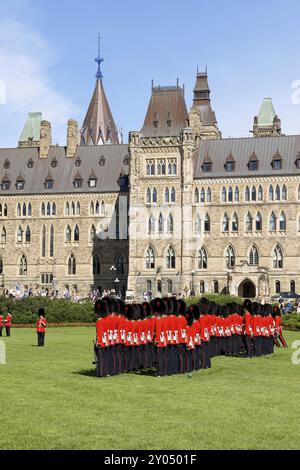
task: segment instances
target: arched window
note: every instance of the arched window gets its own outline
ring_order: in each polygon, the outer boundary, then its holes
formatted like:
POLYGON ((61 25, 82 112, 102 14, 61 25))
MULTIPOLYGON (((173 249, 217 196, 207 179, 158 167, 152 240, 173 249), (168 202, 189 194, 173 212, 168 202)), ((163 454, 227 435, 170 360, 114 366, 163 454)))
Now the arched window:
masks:
POLYGON ((31 217, 32 215, 32 206, 30 202, 28 205, 28 216, 31 217))
POLYGON ((146 198, 146 202, 147 204, 151 204, 151 191, 149 187, 147 190, 146 198))
POLYGON ((68 225, 66 229, 66 242, 71 242, 71 229, 69 225, 68 225))
POLYGON ((71 207, 71 215, 75 215, 76 214, 75 203, 76 202, 72 202, 71 207))
POLYGON ((198 256, 198 269, 205 270, 208 268, 208 259, 206 250, 203 246, 199 251, 198 256))
POLYGON ((101 214, 100 213, 100 205, 99 201, 97 201, 95 207, 96 216, 97 215, 101 214))
POLYGON ((173 248, 174 247, 169 247, 167 251, 166 262, 167 269, 175 269, 176 267, 176 257, 175 252, 173 248))
POLYGON ((254 246, 253 246, 250 251, 249 258, 249 264, 252 266, 258 266, 259 264, 259 254, 257 248, 254 246))
POLYGON ((98 254, 95 254, 93 257, 93 276, 100 275, 101 271, 101 263, 100 258, 98 254))
POLYGON ((198 188, 196 188, 195 193, 194 199, 196 204, 198 204, 200 199, 199 196, 199 192, 198 188))
POLYGON ((270 217, 269 230, 272 232, 276 232, 277 224, 276 217, 273 211, 270 217))
POLYGON ((92 243, 96 241, 96 229, 94 225, 93 224, 90 232, 90 242, 92 242, 92 243))
POLYGON ((17 208, 17 216, 20 217, 21 217, 21 205, 22 204, 18 203, 17 208))
MULTIPOLYGON (((104 215, 105 215, 105 203, 103 200, 101 203, 101 214, 104 215)), ((116 202, 116 207, 119 207, 117 204, 116 202)))
POLYGON ((227 269, 230 269, 234 267, 235 265, 235 253, 233 247, 230 246, 227 250, 226 255, 226 265, 227 269))
POLYGON ((206 214, 204 221, 204 232, 206 233, 210 233, 211 229, 211 225, 210 218, 208 214, 206 214))
POLYGON ((262 231, 262 217, 260 213, 258 213, 256 217, 256 231, 262 231))
POLYGON ((126 273, 126 257, 122 254, 120 254, 117 259, 117 274, 121 275, 125 275, 126 273))
POLYGON ((247 185, 245 192, 245 201, 248 202, 250 201, 250 190, 248 186, 247 185))
POLYGON ((280 231, 286 231, 287 226, 286 221, 286 217, 284 213, 285 212, 282 212, 280 218, 280 231))
POLYGON ((148 233, 150 234, 154 234, 155 232, 155 220, 153 216, 154 215, 150 215, 148 223, 148 233))
POLYGON ((26 276, 27 274, 27 260, 25 255, 22 255, 21 260, 20 258, 19 269, 19 275, 22 276, 26 276))
POLYGON ((293 294, 297 293, 296 292, 296 285, 295 281, 292 280, 290 283, 290 292, 293 294))
POLYGON ((158 230, 160 234, 162 234, 164 230, 164 223, 162 213, 160 213, 159 217, 158 226, 158 230))
POLYGON ((3 261, 1 257, 0 258, 0 274, 3 274, 3 261))
POLYGON ((276 201, 280 201, 281 197, 281 193, 279 185, 277 185, 276 188, 276 201))
POLYGON ((27 204, 23 203, 22 212, 23 217, 26 217, 27 211, 26 205, 27 204))
POLYGON ((211 203, 212 201, 212 192, 210 188, 208 188, 207 193, 207 203, 211 203))
POLYGON ((30 228, 28 225, 25 232, 25 241, 26 243, 30 243, 31 241, 31 233, 30 228))
POLYGON ((153 161, 148 161, 147 164, 147 174, 148 176, 152 176, 155 175, 155 166, 153 161))
POLYGON ((70 215, 70 207, 69 202, 67 202, 65 208, 65 215, 70 215))
POLYGON ((43 202, 41 206, 41 215, 44 216, 45 216, 46 213, 45 208, 45 203, 43 202))
POLYGON ((227 214, 225 213, 224 217, 223 218, 223 233, 225 233, 229 232, 229 218, 227 214))
POLYGON ((153 192, 152 199, 154 204, 158 203, 157 202, 157 191, 155 187, 153 190, 153 192))
POLYGON ((81 203, 77 202, 76 207, 76 215, 80 215, 80 204, 81 203))
POLYGON ((168 280, 167 283, 167 287, 168 293, 169 295, 173 293, 173 285, 171 280, 168 280))
POLYGON ((7 217, 8 215, 8 208, 6 203, 4 206, 4 217, 7 217))
POLYGON ((171 174, 176 175, 177 173, 177 165, 175 161, 172 166, 172 171, 173 173, 171 174))
POLYGON ((6 244, 6 231, 5 227, 3 227, 1 233, 1 242, 2 244, 6 244))
POLYGON ((205 203, 205 192, 204 188, 202 188, 201 193, 201 200, 200 198, 201 203, 205 203))
POLYGON ((90 215, 94 215, 94 203, 93 200, 90 204, 90 215))
POLYGON ((259 186, 258 193, 258 201, 261 201, 259 202, 263 201, 263 190, 262 186, 259 186))
POLYGON ((169 188, 166 188, 165 191, 165 203, 169 203, 170 199, 169 188))
POLYGON ((269 201, 274 201, 274 189, 272 185, 271 185, 269 189, 269 201))
POLYGON ((146 254, 146 269, 155 269, 155 258, 154 251, 152 247, 149 247, 146 254))
POLYGON ((273 256, 273 268, 276 269, 283 269, 283 253, 281 247, 278 245, 277 245, 274 251, 273 256))
POLYGON ((23 241, 23 231, 21 226, 19 226, 17 233, 17 241, 18 243, 22 243, 23 241))
POLYGON ((275 286, 276 294, 280 294, 281 292, 281 283, 280 281, 276 281, 275 286))
POLYGON ((284 185, 282 189, 282 199, 283 201, 287 201, 287 187, 284 185))
POLYGON ((51 206, 49 201, 47 204, 47 216, 51 216, 51 206))
POLYGON ((174 224, 173 215, 171 214, 169 214, 167 222, 167 230, 169 234, 173 234, 174 230, 174 224))
POLYGON ((222 202, 226 202, 227 200, 227 192, 225 187, 223 187, 222 192, 222 202))
POLYGON ((53 202, 52 207, 52 215, 55 216, 56 216, 56 206, 55 202, 53 202))
POLYGON ((68 275, 76 275, 76 259, 74 255, 72 253, 68 261, 68 275))
POLYGON ((213 286, 214 290, 214 294, 218 294, 219 292, 219 285, 218 281, 214 281, 213 286))
POLYGON ((54 229, 53 225, 51 225, 50 230, 50 248, 49 246, 50 250, 49 251, 51 259, 53 256, 54 258, 54 229))
POLYGON ((235 189, 235 202, 239 202, 239 189, 237 186, 235 189))
POLYGON ((205 283, 204 281, 200 281, 200 294, 204 294, 205 292, 205 283))
POLYGON ((46 228, 44 225, 42 229, 41 252, 41 256, 44 257, 46 256, 46 228))
POLYGON ((76 225, 74 231, 74 242, 79 242, 79 229, 78 225, 76 225))
POLYGON ((232 231, 236 233, 237 231, 238 233, 239 227, 239 223, 237 214, 235 213, 232 220, 232 231))
POLYGON ((201 235, 201 218, 199 214, 197 214, 195 222, 195 234, 199 235, 200 233, 201 235))
POLYGON ((231 186, 228 191, 228 200, 229 202, 233 202, 233 190, 231 186))
POLYGON ((248 213, 246 217, 246 232, 252 232, 253 228, 253 221, 252 217, 250 213, 248 213))
POLYGON ((252 201, 256 201, 256 188, 254 185, 252 188, 251 195, 251 199, 252 201))
POLYGON ((174 186, 171 191, 171 203, 175 203, 176 201, 176 192, 174 186))

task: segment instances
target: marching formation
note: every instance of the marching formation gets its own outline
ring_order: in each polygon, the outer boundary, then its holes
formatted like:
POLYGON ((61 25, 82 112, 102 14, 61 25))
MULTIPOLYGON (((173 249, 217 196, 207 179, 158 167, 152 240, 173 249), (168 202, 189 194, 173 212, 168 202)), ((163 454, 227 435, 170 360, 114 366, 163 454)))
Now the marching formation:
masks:
POLYGON ((183 300, 173 298, 155 299, 149 303, 125 305, 122 301, 107 297, 95 302, 95 313, 97 317, 96 328, 95 359, 97 377, 104 377, 148 369, 156 369, 156 376, 161 376, 190 373, 196 370, 211 368, 211 358, 222 355, 240 355, 250 358, 273 354, 275 345, 279 347, 288 347, 283 337, 282 322, 279 308, 268 304, 264 305, 246 300, 242 306, 235 303, 221 306, 202 298, 199 303, 188 307, 183 300))

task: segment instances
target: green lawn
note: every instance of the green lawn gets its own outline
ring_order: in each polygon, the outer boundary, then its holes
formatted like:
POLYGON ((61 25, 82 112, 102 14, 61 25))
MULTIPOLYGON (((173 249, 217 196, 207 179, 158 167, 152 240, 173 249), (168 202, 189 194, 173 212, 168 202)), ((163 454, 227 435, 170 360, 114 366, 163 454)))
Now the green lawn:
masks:
MULTIPOLYGON (((250 360, 235 358, 218 358, 213 360, 213 368, 209 371, 200 371, 191 378, 184 376, 157 379, 151 376, 130 374, 106 379, 97 379, 94 375, 92 344, 94 328, 60 328, 48 330, 45 349, 37 349, 34 329, 14 329, 11 338, 3 338, 7 346, 7 365, 0 365, 0 449, 148 449, 172 450, 177 449, 300 449, 300 366, 292 365, 291 359, 292 349, 277 351, 273 357, 250 360)), ((290 344, 300 338, 300 333, 285 333, 290 344)))

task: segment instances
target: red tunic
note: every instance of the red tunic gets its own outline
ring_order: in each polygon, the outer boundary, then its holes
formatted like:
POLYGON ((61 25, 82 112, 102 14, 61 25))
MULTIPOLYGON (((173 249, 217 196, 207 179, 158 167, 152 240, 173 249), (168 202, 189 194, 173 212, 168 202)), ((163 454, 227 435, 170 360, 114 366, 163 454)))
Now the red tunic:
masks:
POLYGON ((276 331, 278 335, 282 335, 283 331, 282 325, 283 325, 282 321, 281 316, 276 316, 275 321, 275 325, 276 331))
POLYGON ((11 327, 12 323, 12 316, 9 314, 7 314, 5 322, 5 326, 10 327, 11 327))
POLYGON ((38 333, 45 333, 45 331, 47 324, 46 320, 43 316, 42 318, 39 318, 37 322, 36 327, 38 333))
POLYGON ((187 340, 186 327, 187 329, 187 321, 185 317, 180 315, 178 318, 178 344, 186 344, 187 340))
POLYGON ((4 323, 4 319, 2 315, 0 315, 0 327, 3 327, 4 323))
POLYGON ((157 317, 156 320, 156 346, 162 348, 166 347, 167 346, 166 327, 166 317, 157 317))
POLYGON ((251 314, 250 313, 246 313, 243 320, 243 331, 244 335, 251 336, 253 336, 253 318, 251 314))
POLYGON ((108 332, 107 329, 107 318, 99 318, 96 323, 96 331, 97 341, 97 345, 103 348, 109 346, 108 332))

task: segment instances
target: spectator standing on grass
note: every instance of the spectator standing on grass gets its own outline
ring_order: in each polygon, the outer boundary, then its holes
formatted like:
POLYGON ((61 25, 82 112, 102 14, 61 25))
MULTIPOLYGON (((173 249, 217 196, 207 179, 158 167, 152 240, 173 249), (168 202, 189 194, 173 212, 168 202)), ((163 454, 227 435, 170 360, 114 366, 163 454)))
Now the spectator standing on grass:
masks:
POLYGON ((47 322, 45 316, 45 310, 42 308, 41 307, 38 311, 38 318, 39 316, 37 323, 36 328, 38 340, 38 347, 44 347, 45 341, 45 335, 47 324, 47 322))

